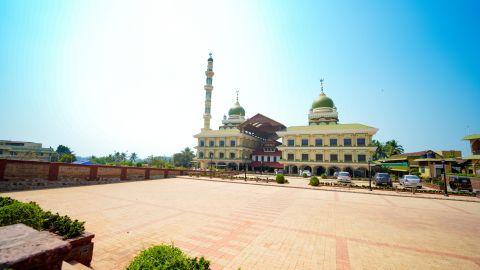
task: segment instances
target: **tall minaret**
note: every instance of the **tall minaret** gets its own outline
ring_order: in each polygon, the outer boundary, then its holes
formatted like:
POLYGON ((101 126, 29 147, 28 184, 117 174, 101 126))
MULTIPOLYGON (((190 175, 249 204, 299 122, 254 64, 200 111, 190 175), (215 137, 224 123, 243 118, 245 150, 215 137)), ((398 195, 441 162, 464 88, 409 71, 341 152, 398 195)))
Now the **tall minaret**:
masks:
POLYGON ((205 72, 207 78, 206 79, 206 83, 204 87, 206 95, 205 96, 205 109, 203 119, 204 117, 204 126, 202 129, 202 131, 206 130, 210 130, 211 108, 211 99, 213 87, 212 82, 212 77, 214 76, 213 67, 213 62, 212 53, 209 53, 209 55, 207 69, 205 72))

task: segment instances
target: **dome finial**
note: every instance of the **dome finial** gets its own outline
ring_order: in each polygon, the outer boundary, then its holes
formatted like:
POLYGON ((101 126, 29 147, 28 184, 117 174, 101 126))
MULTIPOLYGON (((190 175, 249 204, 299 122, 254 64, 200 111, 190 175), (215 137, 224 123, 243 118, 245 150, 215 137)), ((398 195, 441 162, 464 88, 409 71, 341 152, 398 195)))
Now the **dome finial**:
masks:
POLYGON ((321 93, 324 93, 324 88, 323 84, 324 80, 323 78, 320 79, 321 87, 321 93))
POLYGON ((239 90, 236 90, 236 101, 238 104, 239 100, 239 90))

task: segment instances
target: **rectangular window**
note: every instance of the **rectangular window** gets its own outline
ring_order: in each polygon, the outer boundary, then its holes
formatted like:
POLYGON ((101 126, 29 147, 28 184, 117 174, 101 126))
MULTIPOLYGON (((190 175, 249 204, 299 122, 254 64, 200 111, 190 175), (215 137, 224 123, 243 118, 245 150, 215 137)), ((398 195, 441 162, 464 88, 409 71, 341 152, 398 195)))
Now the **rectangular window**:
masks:
POLYGON ((236 145, 236 141, 235 140, 231 140, 230 142, 230 146, 233 147, 237 146, 236 145))
POLYGON ((230 159, 235 159, 235 153, 230 153, 230 159))
POLYGON ((366 160, 366 155, 360 154, 358 156, 358 162, 365 162, 366 160))
POLYGON ((330 146, 337 146, 337 139, 330 139, 330 146))
POLYGON ((318 138, 316 139, 315 140, 315 146, 320 146, 318 147, 323 146, 323 140, 318 138))
POLYGON ((204 147, 205 145, 205 141, 204 140, 200 140, 199 145, 200 143, 200 147, 204 147))
POLYGON ((295 144, 294 140, 293 139, 289 139, 288 142, 288 146, 294 146, 295 144))
POLYGON ((0 149, 0 155, 3 155, 3 151, 4 150, 0 149))
POLYGON ((224 147, 225 146, 225 142, 226 141, 222 140, 220 142, 220 147, 224 147))
POLYGON ((330 157, 330 161, 333 162, 338 162, 338 155, 336 154, 331 154, 330 157))
POLYGON ((352 155, 350 154, 345 154, 344 157, 344 161, 347 162, 352 162, 352 155))
POLYGON ((345 138, 344 141, 344 146, 351 146, 352 144, 352 142, 350 138, 345 138))
POLYGON ((357 138, 357 146, 365 146, 365 138, 357 138))
POLYGON ((308 161, 309 155, 307 154, 302 154, 302 161, 308 161))
POLYGON ((293 161, 294 159, 294 154, 289 154, 288 153, 287 158, 289 161, 293 161))
POLYGON ((212 140, 209 141, 209 146, 212 147, 214 147, 215 142, 212 140))
POLYGON ((222 152, 219 153, 219 158, 222 159, 224 158, 224 153, 222 152))
POLYGON ((323 161, 323 154, 316 154, 316 161, 321 162, 323 161))
POLYGON ((309 144, 308 139, 302 139, 301 141, 301 145, 304 146, 308 146, 308 142, 309 144))
POLYGON ((199 152, 199 158, 203 159, 204 157, 204 153, 203 152, 199 152))

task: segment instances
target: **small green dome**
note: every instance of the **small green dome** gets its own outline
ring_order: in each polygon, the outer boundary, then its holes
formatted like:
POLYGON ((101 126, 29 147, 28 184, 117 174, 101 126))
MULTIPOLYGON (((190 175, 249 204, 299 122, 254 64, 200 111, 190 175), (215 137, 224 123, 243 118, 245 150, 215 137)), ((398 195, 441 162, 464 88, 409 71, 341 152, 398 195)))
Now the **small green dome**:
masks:
POLYGON ((236 102, 234 106, 235 107, 233 107, 229 110, 229 114, 230 116, 232 115, 236 115, 245 116, 245 111, 243 107, 237 102, 236 102))
POLYGON ((327 107, 332 108, 334 107, 334 103, 333 100, 328 97, 322 92, 317 99, 316 98, 312 104, 312 109, 323 107, 327 107))

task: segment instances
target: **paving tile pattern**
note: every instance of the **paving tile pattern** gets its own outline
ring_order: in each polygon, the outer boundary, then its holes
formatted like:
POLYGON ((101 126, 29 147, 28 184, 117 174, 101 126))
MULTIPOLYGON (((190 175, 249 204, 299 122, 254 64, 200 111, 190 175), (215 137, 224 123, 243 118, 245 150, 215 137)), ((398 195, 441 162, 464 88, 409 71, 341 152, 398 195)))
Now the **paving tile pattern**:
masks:
POLYGON ((316 190, 294 189, 193 180, 185 178, 177 178, 95 186, 16 192, 5 194, 21 200, 38 202, 42 207, 86 221, 87 230, 96 234, 94 254, 92 265, 94 269, 123 269, 141 250, 160 243, 173 243, 193 256, 204 256, 210 260, 214 269, 340 269, 480 269, 480 203, 385 196, 316 190))

